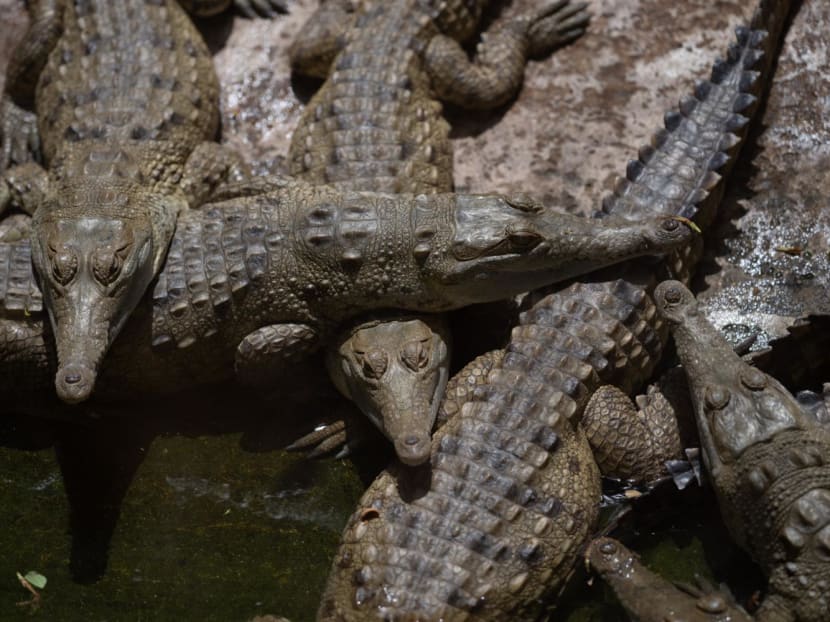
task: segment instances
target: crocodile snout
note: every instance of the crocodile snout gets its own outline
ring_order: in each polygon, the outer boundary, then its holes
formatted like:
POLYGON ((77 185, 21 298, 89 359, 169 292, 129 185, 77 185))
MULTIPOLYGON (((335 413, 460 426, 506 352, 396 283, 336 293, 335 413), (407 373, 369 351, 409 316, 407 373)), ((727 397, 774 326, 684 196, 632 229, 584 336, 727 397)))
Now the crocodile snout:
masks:
POLYGON ((430 458, 431 440, 429 435, 417 434, 410 434, 401 439, 396 439, 394 444, 396 453, 401 461, 408 466, 417 466, 422 464, 430 458))
POLYGON ((84 401, 88 399, 94 387, 95 381, 95 372, 91 369, 85 366, 77 364, 70 364, 59 369, 56 376, 56 390, 58 395, 61 400, 67 403, 74 404, 84 401))

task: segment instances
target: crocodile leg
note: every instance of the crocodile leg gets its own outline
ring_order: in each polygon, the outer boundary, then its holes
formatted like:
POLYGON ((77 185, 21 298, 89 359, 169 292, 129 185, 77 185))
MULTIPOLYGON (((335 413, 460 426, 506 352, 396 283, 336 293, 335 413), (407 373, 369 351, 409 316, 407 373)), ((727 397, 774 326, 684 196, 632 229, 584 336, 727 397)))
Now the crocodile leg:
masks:
POLYGON ((0 170, 4 170, 15 165, 20 165, 33 160, 37 161, 41 158, 39 135, 37 129, 37 120, 35 114, 15 104, 5 92, 0 99, 0 170))
POLYGON ((250 170, 247 164, 234 150, 214 142, 203 142, 198 145, 190 155, 184 168, 181 185, 191 209, 200 206, 212 199, 216 192, 222 191, 228 184, 238 183, 250 178, 250 170))
POLYGON ((29 215, 33 215, 46 192, 48 187, 48 176, 45 170, 38 164, 34 162, 28 162, 8 169, 0 178, 0 213, 10 209, 21 211, 29 215))
POLYGON ((29 2, 30 23, 27 33, 15 49, 7 70, 5 91, 0 104, 0 146, 0 172, 12 165, 40 159, 40 148, 36 116, 33 111, 35 90, 38 79, 62 31, 62 0, 41 0, 29 2))
POLYGON ((456 39, 440 34, 433 37, 425 53, 425 63, 435 91, 441 99, 469 109, 485 109, 500 106, 515 96, 522 82, 527 58, 542 55, 577 38, 584 32, 590 18, 584 3, 572 3, 568 0, 557 0, 533 15, 520 16, 485 37, 478 47, 474 62, 469 60, 467 53, 456 39))
POLYGON ((301 74, 319 78, 326 78, 334 59, 343 47, 345 34, 352 28, 357 15, 353 0, 329 0, 321 5, 303 26, 302 36, 296 37, 289 51, 292 68, 301 74))
POLYGON ((245 383, 262 386, 267 386, 274 378, 285 374, 295 361, 313 352, 318 347, 318 334, 312 327, 302 324, 286 324, 268 325, 246 336, 237 347, 235 362, 235 370, 238 378, 245 383))
POLYGON ((636 406, 625 392, 611 385, 600 387, 592 396, 586 407, 581 423, 601 472, 608 477, 645 483, 650 483, 668 475, 665 466, 666 461, 684 459, 683 448, 690 445, 680 439, 688 437, 681 434, 680 421, 693 422, 686 382, 679 370, 673 370, 661 378, 659 385, 650 386, 646 395, 638 396, 636 406))
POLYGON ((14 214, 0 220, 0 244, 15 243, 29 240, 31 233, 31 219, 28 215, 22 214, 14 214))
POLYGON ((644 566, 634 553, 615 540, 605 537, 592 541, 586 553, 586 561, 613 589, 618 599, 628 612, 631 618, 640 622, 665 622, 669 620, 688 622, 751 622, 752 618, 738 605, 727 591, 718 589, 698 577, 698 586, 684 585, 682 589, 652 572, 644 566))
POLYGON ((27 33, 14 51, 7 70, 6 91, 16 103, 29 109, 33 108, 36 85, 50 53, 55 46, 63 30, 62 18, 63 0, 36 0, 29 3, 30 23, 27 33))

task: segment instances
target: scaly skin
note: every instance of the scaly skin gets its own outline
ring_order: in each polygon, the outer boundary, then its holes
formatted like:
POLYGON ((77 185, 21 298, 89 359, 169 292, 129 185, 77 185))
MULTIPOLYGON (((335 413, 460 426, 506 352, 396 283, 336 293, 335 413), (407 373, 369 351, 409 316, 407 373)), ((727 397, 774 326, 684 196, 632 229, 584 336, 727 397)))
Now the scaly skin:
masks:
POLYGON ((82 1, 43 0, 33 4, 31 30, 15 53, 9 69, 8 95, 19 106, 33 105, 36 115, 44 169, 31 162, 6 172, 0 184, 0 207, 16 207, 33 213, 32 254, 55 335, 59 362, 55 383, 59 397, 69 403, 84 401, 93 391, 100 361, 161 267, 180 213, 199 203, 234 169, 234 162, 224 161, 219 145, 211 142, 218 129, 218 84, 207 47, 177 2, 170 0, 82 1))
POLYGON ((358 324, 341 333, 327 352, 326 361, 330 376, 342 394, 353 400, 394 445, 397 456, 405 464, 416 466, 429 458, 431 433, 447 381, 449 362, 449 330, 442 315, 433 314, 410 318, 398 315, 393 321, 382 318, 358 324))
POLYGON ((542 55, 582 34, 589 18, 584 5, 562 1, 550 2, 535 15, 519 16, 489 35, 481 45, 472 63, 460 44, 476 33, 483 10, 490 0, 357 0, 330 0, 322 4, 293 45, 292 62, 296 70, 328 79, 310 102, 292 140, 289 156, 292 175, 316 183, 336 184, 341 188, 397 193, 446 192, 452 188, 452 158, 448 127, 436 97, 469 108, 494 108, 508 101, 519 90, 527 57, 542 55))
POLYGON ((755 618, 764 622, 817 622, 826 620, 830 605, 827 588, 830 583, 830 430, 802 408, 796 399, 775 379, 742 361, 720 334, 703 316, 692 294, 679 282, 667 281, 654 290, 660 314, 671 324, 678 353, 688 378, 705 463, 720 504, 721 513, 733 538, 757 561, 769 578, 768 593, 755 618))
MULTIPOLYGON (((392 465, 373 482, 347 525, 318 616, 322 620, 406 619, 480 620, 535 619, 541 597, 561 587, 594 524, 600 492, 598 471, 579 420, 592 393, 603 384, 613 384, 628 392, 650 375, 667 340, 666 324, 657 316, 650 294, 661 271, 688 275, 700 249, 688 247, 662 266, 637 261, 587 284, 577 284, 541 299, 521 320, 501 361, 488 359, 489 374, 466 372, 472 400, 459 407, 457 391, 448 413, 457 412, 434 434, 431 462, 419 475, 392 465)), ((763 11, 753 25, 772 27, 772 37, 742 29, 727 61, 716 65, 710 82, 696 88, 696 97, 683 101, 680 111, 666 116, 667 129, 656 136, 653 147, 641 150, 641 160, 628 166, 627 177, 604 205, 605 211, 634 219, 645 214, 679 214, 710 222, 722 188, 715 170, 726 171, 742 140, 734 133, 743 129, 763 80, 747 70, 756 66, 765 77, 783 20, 784 6, 763 11)))
MULTIPOLYGON (((426 2, 410 0, 374 1, 352 4, 341 0, 324 3, 304 27, 293 47, 293 59, 298 72, 307 69, 328 77, 310 103, 294 134, 289 155, 292 176, 312 183, 329 184, 340 189, 397 193, 452 192, 452 155, 448 128, 431 86, 449 99, 478 108, 498 106, 519 90, 528 53, 542 54, 579 36, 589 19, 582 3, 554 2, 536 15, 519 17, 489 36, 479 48, 476 61, 470 62, 457 43, 475 33, 486 2, 426 2), (333 50, 340 50, 332 61, 333 50)), ((394 445, 401 461, 414 466, 428 459, 430 435, 448 376, 450 349, 447 330, 432 332, 429 366, 407 364, 399 355, 409 345, 414 321, 423 329, 443 320, 408 316, 347 327, 327 356, 331 377, 344 395, 355 401, 394 445), (384 366, 366 365, 365 343, 373 343, 372 356, 384 366)))
MULTIPOLYGON (((274 181, 229 190, 231 194, 249 194, 182 215, 151 301, 139 308, 109 356, 101 380, 112 377, 113 392, 124 396, 134 392, 157 393, 227 377, 234 366, 243 379, 267 377, 331 339, 342 321, 391 307, 421 312, 442 311, 497 299, 630 257, 664 253, 688 241, 692 234, 684 223, 664 216, 638 223, 615 220, 599 221, 557 213, 522 196, 476 195, 381 195, 347 192, 290 181, 274 181)), ((0 299, 9 302, 9 312, 31 316, 38 311, 35 280, 25 266, 26 243, 7 246, 8 267, 0 276, 0 299)))
POLYGON ((752 618, 735 602, 731 595, 701 581, 699 586, 677 586, 653 573, 642 564, 637 556, 620 543, 610 538, 599 538, 589 545, 586 555, 586 562, 610 585, 634 622, 751 622, 752 618))

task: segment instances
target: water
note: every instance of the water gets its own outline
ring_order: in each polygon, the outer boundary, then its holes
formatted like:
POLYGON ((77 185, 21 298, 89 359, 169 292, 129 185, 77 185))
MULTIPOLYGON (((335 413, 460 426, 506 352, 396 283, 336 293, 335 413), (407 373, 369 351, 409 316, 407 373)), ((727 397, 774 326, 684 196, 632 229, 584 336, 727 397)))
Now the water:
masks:
MULTIPOLYGON (((105 419, 91 425, 9 417, 0 418, 0 567, 0 620, 120 621, 169 620, 242 621, 266 613, 284 615, 294 622, 313 620, 343 525, 368 481, 389 456, 383 451, 365 451, 358 461, 328 459, 312 461, 275 449, 297 435, 296 429, 265 408, 219 405, 222 417, 198 411, 172 418, 152 410, 153 416, 105 419), (48 578, 38 610, 15 604, 30 598, 14 574, 36 570, 48 578)), ((694 488, 681 493, 668 487, 639 502, 614 533, 640 554, 648 565, 671 580, 691 581, 696 572, 715 582, 726 580, 744 603, 763 585, 762 578, 724 532, 711 491, 694 488)), ((579 566, 552 619, 573 622, 623 622, 626 618, 607 587, 579 566)))

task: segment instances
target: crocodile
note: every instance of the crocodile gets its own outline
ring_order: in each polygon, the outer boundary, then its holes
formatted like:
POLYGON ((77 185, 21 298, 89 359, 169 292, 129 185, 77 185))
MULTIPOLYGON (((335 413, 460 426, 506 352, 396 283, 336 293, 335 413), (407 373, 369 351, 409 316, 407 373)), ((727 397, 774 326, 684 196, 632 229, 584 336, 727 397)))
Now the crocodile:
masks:
MULTIPOLYGON (((592 394, 598 387, 612 383, 628 393, 649 376, 669 338, 666 323, 657 313, 651 294, 661 274, 670 273, 687 278, 700 253, 700 245, 687 245, 661 263, 634 261, 543 297, 523 314, 504 353, 480 368, 464 372, 472 386, 462 387, 445 423, 433 434, 431 461, 413 472, 395 463, 381 473, 365 492, 345 529, 318 613, 319 620, 412 619, 536 620, 545 598, 560 589, 595 525, 600 495, 599 472, 580 420, 592 394)), ((639 155, 603 206, 603 217, 642 218, 645 214, 680 215, 705 225, 711 222, 723 187, 719 173, 726 174, 736 156, 763 85, 767 80, 789 3, 764 3, 755 14, 750 28, 740 28, 726 59, 715 64, 710 80, 696 85, 695 94, 666 116, 665 127, 639 155)))
MULTIPOLYGON (((208 48, 180 5, 174 0, 75 1, 43 0, 31 3, 32 21, 27 35, 15 51, 8 71, 6 112, 12 106, 35 111, 41 166, 32 159, 7 169, 0 180, 0 208, 15 207, 33 215, 32 260, 39 277, 57 345, 59 363, 54 384, 59 397, 70 404, 86 400, 92 392, 101 359, 162 266, 180 212, 200 204, 221 182, 243 178, 246 166, 215 142, 219 121, 219 87, 208 48)), ((211 0, 196 0, 186 3, 198 13, 211 14, 230 3, 211 0)), ((9 157, 25 159, 9 146, 9 157)))
POLYGON ((682 283, 667 280, 655 290, 658 312, 671 325, 678 356, 686 372, 700 438, 703 460, 719 502, 722 517, 733 539, 756 560, 768 578, 767 594, 754 618, 763 622, 817 622, 827 619, 830 603, 827 588, 830 583, 830 429, 807 410, 775 379, 740 359, 719 332, 703 316, 692 293, 682 283))
MULTIPOLYGON (((226 189, 232 198, 182 213, 165 263, 153 291, 139 307, 110 352, 100 380, 111 379, 118 395, 172 392, 197 381, 210 382, 229 377, 235 371, 242 380, 258 383, 286 370, 286 366, 331 339, 341 323, 368 311, 395 308, 423 312, 439 312, 500 298, 636 256, 665 253, 687 242, 694 233, 682 220, 661 216, 637 222, 617 219, 594 220, 555 211, 522 195, 395 195, 349 192, 287 180, 260 180, 226 189)), ((31 318, 40 308, 39 292, 29 264, 29 244, 21 242, 0 247, 1 262, 0 295, 5 311, 31 318)))
MULTIPOLYGON (((327 78, 308 105, 292 137, 289 155, 291 176, 313 183, 329 184, 341 189, 395 193, 443 193, 452 191, 452 154, 448 127, 436 96, 468 107, 491 108, 503 104, 519 90, 528 56, 540 56, 582 35, 589 17, 584 3, 556 0, 534 14, 520 15, 485 36, 472 62, 459 45, 475 33, 488 2, 391 0, 359 2, 336 0, 323 3, 302 29, 290 52, 295 71, 327 78)), ((393 443, 399 458, 408 465, 419 465, 429 458, 430 435, 448 376, 450 345, 446 328, 430 332, 429 328, 446 321, 408 315, 397 319, 387 313, 382 320, 376 317, 346 327, 326 358, 331 378, 344 395, 353 400, 393 443), (423 336, 413 340, 413 332, 423 336)))
POLYGON ((671 621, 694 622, 751 622, 752 618, 734 599, 727 590, 717 588, 698 578, 698 585, 674 584, 646 568, 635 554, 613 538, 603 537, 590 542, 586 555, 586 561, 612 588, 632 619, 637 622, 666 622, 671 621))

